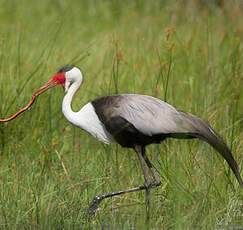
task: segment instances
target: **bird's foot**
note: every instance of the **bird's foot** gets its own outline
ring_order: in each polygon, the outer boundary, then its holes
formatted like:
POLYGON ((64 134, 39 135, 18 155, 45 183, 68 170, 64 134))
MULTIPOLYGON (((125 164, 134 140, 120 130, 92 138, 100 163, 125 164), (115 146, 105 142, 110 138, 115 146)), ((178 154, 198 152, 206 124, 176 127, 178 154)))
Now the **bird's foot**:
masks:
POLYGON ((152 189, 153 188, 154 188, 161 185, 161 181, 152 181, 154 182, 150 185, 152 189))
POLYGON ((90 216, 94 215, 98 207, 98 206, 105 197, 101 196, 103 195, 98 196, 100 195, 96 195, 93 200, 88 209, 88 213, 86 213, 90 216))
POLYGON ((145 190, 149 190, 156 187, 160 185, 162 183, 157 183, 156 181, 152 181, 154 182, 146 183, 144 184, 145 190))

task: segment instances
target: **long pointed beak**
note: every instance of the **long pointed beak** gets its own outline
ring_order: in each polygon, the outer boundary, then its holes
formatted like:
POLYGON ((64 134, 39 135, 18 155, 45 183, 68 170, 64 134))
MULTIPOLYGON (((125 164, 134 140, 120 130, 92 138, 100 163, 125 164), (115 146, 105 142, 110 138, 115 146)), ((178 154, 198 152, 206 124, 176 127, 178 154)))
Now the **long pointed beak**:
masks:
POLYGON ((12 116, 10 118, 4 119, 0 119, 0 122, 7 122, 11 120, 12 120, 25 111, 30 109, 30 108, 34 102, 37 96, 38 96, 44 92, 60 83, 60 82, 56 81, 58 80, 54 78, 53 77, 50 81, 33 93, 32 98, 28 105, 23 108, 16 113, 12 116))
POLYGON ((36 91, 35 91, 33 95, 36 96, 38 96, 49 89, 57 85, 58 84, 59 84, 55 79, 51 79, 51 80, 36 91))

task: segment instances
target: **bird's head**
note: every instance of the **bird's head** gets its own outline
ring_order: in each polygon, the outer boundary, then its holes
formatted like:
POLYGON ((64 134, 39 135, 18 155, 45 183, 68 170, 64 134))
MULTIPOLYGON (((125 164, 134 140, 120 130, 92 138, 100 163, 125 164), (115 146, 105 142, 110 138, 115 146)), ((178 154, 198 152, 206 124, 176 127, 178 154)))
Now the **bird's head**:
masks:
POLYGON ((48 83, 43 86, 38 90, 34 93, 37 95, 38 93, 38 95, 55 86, 60 84, 61 85, 62 85, 65 91, 66 92, 67 92, 71 85, 74 83, 78 84, 78 86, 81 84, 82 80, 82 74, 80 70, 76 67, 72 66, 65 66, 59 70, 51 79, 48 83))
POLYGON ((61 68, 53 78, 58 78, 59 74, 64 75, 65 82, 63 83, 62 79, 61 82, 61 83, 65 91, 66 92, 67 92, 70 86, 74 83, 80 85, 82 81, 82 75, 81 71, 77 67, 71 66, 66 66, 62 68, 61 68))
POLYGON ((71 85, 75 85, 76 90, 79 87, 82 82, 82 74, 80 70, 76 67, 72 66, 66 66, 62 68, 51 78, 51 80, 50 81, 36 91, 35 91, 29 104, 20 110, 15 114, 11 117, 6 119, 0 119, 0 122, 7 122, 14 119, 20 114, 21 114, 25 111, 30 109, 36 98, 38 96, 47 90, 59 84, 61 84, 66 92, 68 92, 68 91, 71 86, 71 85))

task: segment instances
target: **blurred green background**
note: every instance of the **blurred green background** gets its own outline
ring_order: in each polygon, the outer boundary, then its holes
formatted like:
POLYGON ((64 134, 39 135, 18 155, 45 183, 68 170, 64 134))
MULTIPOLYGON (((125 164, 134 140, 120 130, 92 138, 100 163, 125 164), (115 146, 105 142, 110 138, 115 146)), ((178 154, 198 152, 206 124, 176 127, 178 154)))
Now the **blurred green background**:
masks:
MULTIPOLYGON (((33 92, 49 80, 63 65, 75 65, 83 71, 84 81, 73 102, 73 109, 77 111, 87 102, 99 96, 117 93, 137 93, 155 96, 183 110, 197 115, 210 123, 223 138, 231 149, 243 176, 243 76, 242 67, 243 9, 241 1, 171 0, 152 1, 138 0, 134 1, 104 0, 77 1, 55 0, 30 1, 24 0, 0 0, 0 118, 8 117, 27 104, 33 92)), ((144 191, 105 200, 94 217, 86 218, 85 212, 94 195, 115 191, 143 184, 143 176, 137 157, 132 150, 122 148, 115 144, 108 146, 101 143, 67 122, 61 113, 61 104, 64 93, 62 87, 55 87, 39 97, 29 112, 25 113, 9 123, 0 123, 0 229, 226 229, 243 228, 243 195, 232 172, 219 155, 208 145, 197 140, 167 140, 160 145, 152 145, 146 150, 162 181, 162 185, 151 192, 151 215, 149 223, 145 223, 146 215, 144 201, 144 191)))

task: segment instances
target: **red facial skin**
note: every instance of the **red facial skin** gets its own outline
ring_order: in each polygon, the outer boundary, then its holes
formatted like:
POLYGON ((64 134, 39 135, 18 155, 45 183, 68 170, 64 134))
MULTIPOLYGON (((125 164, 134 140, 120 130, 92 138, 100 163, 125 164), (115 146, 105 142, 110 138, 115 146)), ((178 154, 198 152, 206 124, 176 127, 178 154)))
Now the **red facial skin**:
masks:
POLYGON ((61 84, 65 90, 65 72, 60 72, 62 73, 59 73, 52 77, 52 80, 58 83, 59 84, 61 84))

